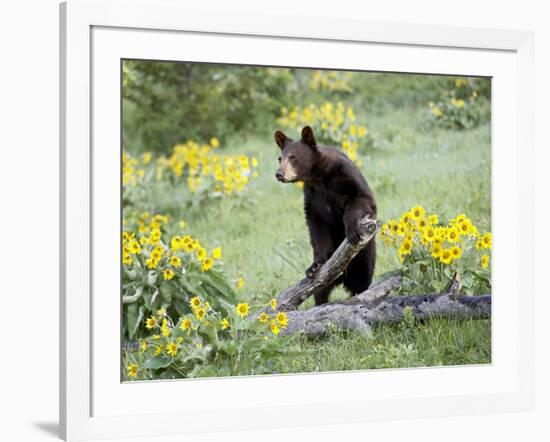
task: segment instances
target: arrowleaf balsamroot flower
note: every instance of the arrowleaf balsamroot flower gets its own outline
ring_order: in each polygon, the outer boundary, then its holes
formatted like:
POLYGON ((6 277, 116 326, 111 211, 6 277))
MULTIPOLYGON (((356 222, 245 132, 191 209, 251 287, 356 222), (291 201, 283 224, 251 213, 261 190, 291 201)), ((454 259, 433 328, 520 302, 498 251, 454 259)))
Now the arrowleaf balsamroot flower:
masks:
POLYGON ((266 312, 262 312, 259 316, 258 318, 259 322, 263 323, 267 323, 269 321, 270 317, 266 312))
POLYGON ((165 280, 171 280, 175 275, 175 273, 170 269, 165 269, 163 272, 163 276, 165 280))
POLYGON ((213 268, 214 263, 213 259, 209 257, 207 257, 201 261, 201 270, 202 272, 206 272, 213 268))
POLYGON ((222 251, 221 247, 217 247, 213 249, 211 253, 213 259, 220 260, 222 257, 222 251))
POLYGON ((236 289, 239 290, 244 286, 244 278, 241 276, 239 276, 236 281, 235 284, 236 289))
POLYGON ((175 357, 177 354, 178 350, 178 346, 176 342, 172 341, 168 343, 166 349, 169 356, 175 357))
POLYGON ((201 306, 202 305, 202 301, 201 300, 199 297, 195 296, 190 301, 190 307, 193 309, 195 309, 201 306))
POLYGON ((137 364, 135 363, 130 363, 127 367, 127 373, 128 377, 137 378, 138 374, 138 370, 139 368, 137 364))
POLYGON ((278 312, 276 316, 277 323, 285 330, 288 324, 288 317, 286 313, 281 311, 282 312, 278 312))
POLYGON ((279 334, 280 330, 278 326, 276 321, 272 319, 270 327, 272 333, 276 336, 279 334))
POLYGON ((239 303, 236 307, 236 312, 239 317, 244 318, 248 316, 249 312, 249 307, 248 303, 239 303))
POLYGON ((157 320, 153 315, 146 320, 146 328, 150 330, 156 327, 157 325, 157 320))
POLYGON ((199 307, 194 310, 195 317, 200 321, 202 321, 204 318, 206 314, 206 309, 202 307, 199 307))
POLYGON ((188 318, 183 318, 181 321, 180 325, 179 327, 181 331, 190 331, 192 326, 192 321, 188 318))

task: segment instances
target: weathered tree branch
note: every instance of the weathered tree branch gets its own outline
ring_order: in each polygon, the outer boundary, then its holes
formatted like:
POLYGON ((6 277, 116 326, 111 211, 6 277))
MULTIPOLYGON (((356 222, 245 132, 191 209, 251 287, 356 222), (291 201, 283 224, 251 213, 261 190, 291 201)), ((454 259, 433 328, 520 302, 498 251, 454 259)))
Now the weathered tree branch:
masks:
POLYGON ((324 263, 313 278, 306 277, 287 289, 277 296, 277 300, 278 310, 290 311, 296 309, 307 299, 314 294, 333 283, 343 272, 359 251, 374 237, 376 230, 376 221, 365 216, 360 222, 361 239, 358 244, 352 245, 346 238, 340 245, 327 262, 324 263))
POLYGON ((370 331, 371 324, 378 323, 395 323, 403 320, 405 308, 410 306, 412 315, 415 319, 424 320, 431 318, 457 319, 461 320, 472 319, 488 319, 491 315, 491 295, 475 296, 459 296, 446 294, 438 295, 408 296, 399 296, 385 297, 371 302, 345 303, 330 303, 315 307, 305 311, 288 311, 288 327, 282 332, 289 334, 299 332, 309 336, 319 336, 324 334, 332 327, 344 331, 370 331))
POLYGON ((400 287, 402 282, 402 274, 396 274, 381 280, 374 283, 365 291, 342 302, 344 304, 355 304, 363 302, 371 302, 377 299, 387 296, 391 291, 400 287))

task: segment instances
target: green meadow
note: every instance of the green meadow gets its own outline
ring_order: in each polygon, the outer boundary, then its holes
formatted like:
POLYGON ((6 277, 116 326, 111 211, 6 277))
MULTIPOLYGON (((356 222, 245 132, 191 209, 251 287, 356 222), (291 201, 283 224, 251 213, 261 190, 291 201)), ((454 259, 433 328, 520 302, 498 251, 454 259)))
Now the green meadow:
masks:
MULTIPOLYGON (((205 243, 220 246, 223 252, 221 271, 230 282, 241 276, 245 283, 236 293, 237 301, 252 306, 265 304, 284 289, 303 277, 305 269, 311 264, 312 252, 304 217, 302 191, 297 184, 281 184, 275 180, 279 150, 273 140, 273 133, 279 126, 277 119, 280 107, 305 106, 312 102, 317 103, 342 101, 354 109, 357 124, 365 125, 372 140, 367 147, 359 146, 360 167, 375 194, 380 221, 399 219, 402 213, 419 204, 430 213, 437 213, 442 224, 464 212, 480 230, 491 231, 491 151, 490 104, 483 95, 490 86, 487 80, 470 80, 469 93, 475 90, 477 119, 473 123, 462 115, 462 107, 444 104, 456 97, 448 92, 457 89, 455 78, 414 75, 354 73, 346 78, 350 91, 307 88, 309 72, 303 71, 280 80, 290 92, 258 110, 250 123, 228 127, 226 122, 211 123, 221 132, 209 134, 221 138, 220 152, 225 155, 246 155, 258 159, 257 175, 241 194, 201 201, 191 205, 180 195, 189 193, 184 182, 160 188, 157 182, 142 192, 131 208, 168 215, 173 220, 185 219, 187 232, 205 243), (439 118, 433 104, 444 113, 457 111, 447 119, 439 118), (299 97, 299 102, 290 102, 293 97, 299 97)), ((332 331, 321 338, 313 339, 298 335, 290 337, 286 345, 293 350, 290 355, 274 358, 270 373, 288 373, 491 363, 491 324, 489 320, 434 320, 375 326, 370 333, 332 331)), ((163 113, 147 123, 155 129, 148 132, 142 123, 147 111, 136 107, 137 99, 131 98, 126 108, 125 123, 125 150, 137 155, 150 150, 154 156, 169 155, 172 141, 168 138, 156 153, 153 140, 163 113)), ((375 279, 402 266, 395 247, 387 246, 378 237, 375 279)), ((145 357, 136 351, 124 355, 125 361, 145 365, 145 357)), ((200 137, 200 130, 195 128, 189 137, 183 131, 179 136, 181 142, 200 137)), ((341 287, 331 294, 331 302, 349 296, 341 287)), ((286 134, 295 139, 300 134, 293 128, 284 128, 286 134)), ((311 308, 314 301, 310 298, 301 308, 311 308)), ((128 88, 139 82, 134 73, 128 88)), ((187 107, 193 104, 183 101, 180 106, 187 107)), ((219 113, 216 118, 224 120, 226 115, 219 113)), ((223 101, 223 93, 216 100, 223 101)))

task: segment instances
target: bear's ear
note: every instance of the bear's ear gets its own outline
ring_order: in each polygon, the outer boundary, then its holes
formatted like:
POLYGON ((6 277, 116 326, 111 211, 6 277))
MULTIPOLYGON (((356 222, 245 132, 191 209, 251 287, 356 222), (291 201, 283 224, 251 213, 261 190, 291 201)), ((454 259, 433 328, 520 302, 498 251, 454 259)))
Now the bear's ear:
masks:
POLYGON ((285 135, 282 131, 278 130, 274 133, 274 138, 276 143, 280 148, 282 150, 288 142, 293 141, 285 135))
POLYGON ((302 129, 301 136, 301 141, 305 144, 309 145, 310 147, 315 148, 316 146, 316 141, 314 135, 313 130, 310 126, 306 126, 302 129))

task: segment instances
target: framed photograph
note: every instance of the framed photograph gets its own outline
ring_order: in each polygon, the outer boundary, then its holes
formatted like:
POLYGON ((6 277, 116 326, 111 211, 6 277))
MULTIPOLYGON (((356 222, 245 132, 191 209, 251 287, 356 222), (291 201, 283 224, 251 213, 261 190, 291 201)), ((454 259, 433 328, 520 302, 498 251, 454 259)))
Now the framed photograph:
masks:
POLYGON ((198 11, 172 1, 72 0, 61 4, 61 180, 60 415, 62 438, 69 440, 207 432, 527 410, 533 403, 533 54, 532 33, 268 15, 242 15, 224 11, 198 11))

